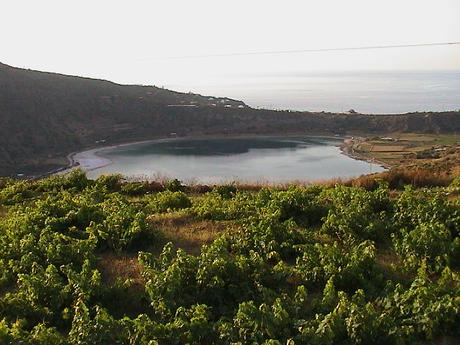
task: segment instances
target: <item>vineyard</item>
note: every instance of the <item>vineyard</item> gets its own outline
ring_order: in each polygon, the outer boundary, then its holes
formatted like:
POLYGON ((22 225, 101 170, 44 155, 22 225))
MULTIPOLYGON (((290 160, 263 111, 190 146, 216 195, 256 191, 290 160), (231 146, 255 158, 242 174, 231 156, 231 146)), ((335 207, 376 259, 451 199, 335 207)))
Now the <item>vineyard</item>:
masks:
POLYGON ((391 187, 383 180, 369 188, 319 185, 243 190, 234 185, 190 188, 175 180, 164 183, 126 182, 119 176, 104 176, 93 181, 77 170, 69 174, 35 181, 0 179, 0 344, 264 344, 268 345, 329 344, 457 344, 460 340, 460 178, 445 187, 417 188, 410 185, 391 187))

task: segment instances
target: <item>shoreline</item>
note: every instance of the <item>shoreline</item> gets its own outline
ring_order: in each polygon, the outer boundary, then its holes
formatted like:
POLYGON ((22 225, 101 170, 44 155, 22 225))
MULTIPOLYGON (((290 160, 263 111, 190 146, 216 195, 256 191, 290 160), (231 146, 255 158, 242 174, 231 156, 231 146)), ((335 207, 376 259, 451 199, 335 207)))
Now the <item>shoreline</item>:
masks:
MULTIPOLYGON (((97 147, 90 148, 86 150, 75 152, 69 153, 66 157, 69 163, 67 166, 62 168, 61 173, 65 173, 70 171, 75 168, 82 167, 86 166, 85 171, 90 171, 107 166, 113 163, 110 159, 98 155, 99 152, 110 149, 127 146, 146 143, 155 142, 159 142, 166 141, 170 139, 177 139, 175 138, 160 138, 156 139, 152 139, 129 142, 97 147)), ((53 175, 53 172, 48 173, 53 175)))
MULTIPOLYGON (((353 151, 353 144, 355 143, 352 141, 356 139, 350 138, 345 138, 340 148, 343 154, 353 159, 367 162, 371 164, 375 164, 387 170, 388 170, 394 167, 394 165, 390 165, 390 164, 372 157, 367 157, 353 151)), ((364 137, 356 137, 357 140, 362 141, 364 137)))
MULTIPOLYGON (((229 139, 248 138, 269 138, 282 137, 277 135, 253 135, 244 134, 240 135, 201 135, 181 137, 165 137, 153 139, 135 141, 91 148, 83 151, 70 153, 67 157, 69 164, 67 167, 50 174, 61 174, 66 173, 76 168, 82 168, 83 171, 88 172, 107 166, 114 162, 110 159, 99 154, 100 152, 116 148, 134 145, 153 143, 158 143, 175 141, 201 139, 214 139, 225 138, 229 139)), ((390 167, 388 164, 354 154, 347 149, 351 140, 350 136, 322 135, 307 135, 304 133, 290 134, 281 136, 286 138, 307 137, 338 141, 333 145, 340 149, 341 154, 356 160, 365 161, 369 163, 377 165, 385 169, 390 167)))

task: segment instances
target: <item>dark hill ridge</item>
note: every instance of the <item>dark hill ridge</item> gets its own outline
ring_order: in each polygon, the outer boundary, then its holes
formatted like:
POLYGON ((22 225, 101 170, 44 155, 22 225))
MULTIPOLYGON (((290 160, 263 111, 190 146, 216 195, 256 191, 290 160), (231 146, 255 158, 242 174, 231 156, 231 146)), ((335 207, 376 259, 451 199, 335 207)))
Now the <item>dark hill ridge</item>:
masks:
POLYGON ((460 132, 460 112, 428 113, 419 113, 399 115, 371 115, 318 113, 260 110, 247 107, 243 102, 230 99, 175 92, 151 86, 121 85, 106 81, 20 69, 0 64, 0 175, 15 174, 19 172, 42 172, 65 163, 65 156, 71 152, 94 146, 101 141, 108 144, 164 137, 174 133, 180 136, 195 135, 275 134, 294 133, 326 134, 405 132, 453 133, 460 132))

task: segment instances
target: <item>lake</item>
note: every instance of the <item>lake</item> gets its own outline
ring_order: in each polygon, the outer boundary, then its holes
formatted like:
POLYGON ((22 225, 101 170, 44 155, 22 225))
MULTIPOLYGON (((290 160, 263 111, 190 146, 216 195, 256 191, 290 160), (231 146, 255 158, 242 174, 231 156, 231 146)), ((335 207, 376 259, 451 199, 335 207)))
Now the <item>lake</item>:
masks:
POLYGON ((381 166, 354 159, 342 154, 339 146, 343 139, 315 137, 247 137, 242 138, 168 139, 85 151, 74 156, 74 160, 79 162, 82 169, 87 171, 89 177, 95 178, 103 174, 118 173, 135 178, 154 179, 160 177, 177 178, 186 182, 213 183, 234 181, 253 182, 285 182, 297 180, 311 181, 335 178, 346 178, 385 170, 381 166))

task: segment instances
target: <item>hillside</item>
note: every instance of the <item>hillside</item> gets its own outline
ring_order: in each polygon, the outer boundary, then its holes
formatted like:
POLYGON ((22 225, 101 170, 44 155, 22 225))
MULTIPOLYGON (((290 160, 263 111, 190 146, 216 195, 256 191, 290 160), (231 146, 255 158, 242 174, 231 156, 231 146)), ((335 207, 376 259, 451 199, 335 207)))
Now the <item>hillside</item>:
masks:
POLYGON ((0 175, 42 172, 66 164, 65 156, 72 152, 94 146, 102 140, 105 144, 163 137, 175 132, 178 136, 212 134, 236 134, 331 133, 335 134, 358 133, 411 132, 432 133, 460 133, 460 116, 459 112, 406 114, 402 115, 372 115, 315 113, 262 110, 249 108, 242 102, 225 98, 218 98, 175 92, 151 86, 119 85, 111 82, 21 69, 0 64, 0 175))
POLYGON ((123 86, 106 81, 19 69, 0 64, 0 173, 7 172, 15 165, 19 167, 30 162, 33 166, 45 158, 65 155, 71 151, 92 143, 99 138, 120 137, 121 140, 130 138, 128 132, 134 131, 134 126, 142 127, 147 122, 156 122, 147 126, 161 126, 155 117, 169 111, 173 113, 173 107, 190 107, 207 106, 212 107, 239 106, 243 107, 245 103, 225 98, 204 97, 199 95, 179 93, 151 86, 123 86))
POLYGON ((425 188, 390 182, 391 178, 375 180, 365 188, 341 185, 291 186, 285 189, 267 188, 250 191, 234 185, 184 187, 174 180, 163 183, 122 182, 118 176, 105 176, 89 181, 82 172, 76 170, 69 174, 38 180, 0 180, 0 344, 151 344, 264 344, 268 345, 335 344, 351 345, 460 344, 460 178, 425 188))

